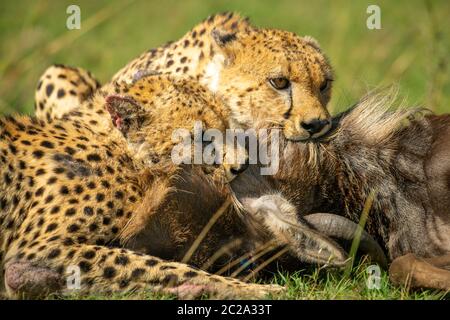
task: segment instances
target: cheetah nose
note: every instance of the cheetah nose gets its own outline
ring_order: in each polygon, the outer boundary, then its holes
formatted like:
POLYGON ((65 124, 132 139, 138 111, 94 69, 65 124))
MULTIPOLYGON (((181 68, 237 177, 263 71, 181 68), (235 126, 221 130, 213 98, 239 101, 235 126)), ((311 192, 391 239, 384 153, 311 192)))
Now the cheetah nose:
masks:
POLYGON ((230 172, 235 176, 243 172, 248 168, 249 164, 248 158, 244 164, 238 164, 234 165, 230 168, 230 172))
POLYGON ((235 178, 241 173, 245 171, 249 166, 249 160, 247 156, 245 163, 237 163, 229 165, 224 165, 225 169, 225 174, 228 181, 229 182, 231 182, 235 178))
POLYGON ((301 127, 307 131, 311 136, 320 132, 324 129, 323 128, 329 124, 329 120, 325 120, 313 119, 312 121, 306 122, 301 121, 301 127))

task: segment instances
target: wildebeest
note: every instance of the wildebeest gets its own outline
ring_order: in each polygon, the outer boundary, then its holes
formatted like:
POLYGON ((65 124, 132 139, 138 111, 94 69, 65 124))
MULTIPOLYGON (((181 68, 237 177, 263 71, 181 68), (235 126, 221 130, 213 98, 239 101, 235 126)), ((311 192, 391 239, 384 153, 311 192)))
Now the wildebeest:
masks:
MULTIPOLYGON (((248 194, 258 195, 261 184, 269 184, 273 189, 278 191, 295 206, 300 217, 316 212, 328 212, 342 215, 357 223, 369 194, 374 193, 375 197, 367 222, 366 229, 384 248, 392 262, 390 269, 390 277, 393 282, 399 284, 409 280, 411 286, 450 290, 450 271, 444 269, 450 266, 450 115, 435 115, 421 109, 401 109, 397 111, 387 111, 393 102, 390 95, 379 93, 369 95, 354 107, 335 118, 333 132, 322 140, 307 144, 283 142, 280 169, 275 176, 260 176, 257 166, 253 166, 232 182, 232 187, 238 200, 245 202, 248 194)), ((341 227, 337 226, 333 232, 346 233, 341 227)))

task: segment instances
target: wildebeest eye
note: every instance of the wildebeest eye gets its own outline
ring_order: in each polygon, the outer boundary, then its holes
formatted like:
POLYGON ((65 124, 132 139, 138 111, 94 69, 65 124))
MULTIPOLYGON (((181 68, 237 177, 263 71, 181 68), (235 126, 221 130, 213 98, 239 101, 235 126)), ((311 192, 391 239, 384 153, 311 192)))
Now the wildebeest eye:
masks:
POLYGON ((332 80, 328 79, 326 79, 322 84, 319 89, 320 89, 320 92, 323 93, 329 89, 331 84, 332 80))
POLYGON ((287 78, 281 77, 276 77, 278 78, 273 78, 269 79, 269 83, 276 89, 278 90, 282 90, 286 89, 290 86, 290 82, 287 78))

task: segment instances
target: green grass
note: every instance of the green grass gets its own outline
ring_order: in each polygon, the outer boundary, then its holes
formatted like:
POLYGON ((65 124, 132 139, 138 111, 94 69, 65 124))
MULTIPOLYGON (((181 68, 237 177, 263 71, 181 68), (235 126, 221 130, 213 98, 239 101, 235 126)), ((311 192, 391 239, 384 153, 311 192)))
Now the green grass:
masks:
MULTIPOLYGON (((338 300, 386 300, 390 299, 401 300, 432 300, 449 299, 449 293, 431 290, 422 290, 418 291, 412 290, 406 286, 399 287, 395 287, 389 282, 387 273, 382 270, 380 285, 380 289, 369 289, 367 283, 369 274, 366 271, 368 264, 362 263, 354 268, 351 274, 345 276, 344 272, 325 270, 303 270, 292 274, 280 272, 274 276, 271 283, 276 283, 287 287, 286 293, 274 296, 268 296, 267 299, 302 300, 317 300, 321 299, 338 300)), ((63 298, 54 296, 48 299, 104 300, 102 299, 125 300, 132 300, 141 299, 152 300, 159 299, 168 300, 175 299, 174 296, 145 292, 141 293, 131 293, 115 294, 106 296, 102 295, 93 295, 83 296, 75 295, 63 298)))
POLYGON ((379 289, 371 288, 370 290, 367 284, 369 275, 366 270, 368 266, 367 264, 362 264, 353 269, 351 274, 345 275, 341 272, 335 272, 315 270, 314 272, 305 274, 304 275, 300 272, 290 275, 279 274, 276 281, 280 284, 287 285, 287 294, 278 298, 285 299, 311 299, 356 300, 367 299, 384 300, 388 299, 403 300, 419 299, 422 300, 434 300, 446 298, 446 294, 442 292, 430 290, 424 290, 416 291, 412 290, 407 286, 395 287, 390 283, 386 272, 382 272, 379 289))
MULTIPOLYGON (((258 26, 285 29, 304 35, 311 35, 318 40, 334 66, 336 75, 335 87, 330 107, 333 112, 344 110, 370 89, 378 86, 397 84, 409 105, 423 105, 439 113, 450 112, 450 98, 449 63, 450 41, 448 23, 450 12, 450 3, 446 0, 427 1, 423 0, 375 1, 381 8, 382 30, 370 30, 366 29, 366 7, 374 2, 369 0, 353 1, 309 1, 289 0, 205 1, 183 0, 148 1, 138 0, 110 1, 105 0, 89 1, 44 1, 0 1, 0 114, 19 112, 32 113, 34 88, 41 73, 52 63, 62 63, 90 69, 102 82, 106 82, 116 71, 141 52, 178 38, 198 22, 210 14, 222 11, 237 11, 247 16, 258 26), (81 7, 82 30, 66 30, 67 6, 74 3, 81 7)), ((367 276, 363 267, 357 267, 349 277, 339 273, 327 273, 316 271, 309 275, 303 273, 278 275, 275 281, 288 286, 288 295, 273 298, 306 299, 437 299, 442 297, 442 293, 427 291, 416 292, 403 288, 394 288, 388 283, 386 273, 382 279, 381 290, 368 290, 365 284, 367 276)), ((108 297, 115 299, 144 298, 148 299, 172 297, 148 295, 127 295, 108 297)), ((100 299, 105 297, 89 296, 84 299, 100 299)))

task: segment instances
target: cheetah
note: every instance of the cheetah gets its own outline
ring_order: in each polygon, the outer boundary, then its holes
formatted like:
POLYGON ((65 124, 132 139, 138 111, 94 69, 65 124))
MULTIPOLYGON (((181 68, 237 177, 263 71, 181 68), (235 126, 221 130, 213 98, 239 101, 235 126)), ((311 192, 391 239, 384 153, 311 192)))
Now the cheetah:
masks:
MULTIPOLYGON (((187 207, 197 205, 199 210, 210 212, 220 209, 222 199, 215 199, 208 208, 203 208, 202 200, 215 194, 218 178, 198 184, 200 177, 212 176, 199 174, 199 167, 175 168, 167 159, 170 146, 164 143, 170 140, 171 127, 182 127, 181 119, 186 127, 192 126, 191 120, 201 118, 209 127, 226 128, 226 109, 199 84, 180 79, 173 80, 166 76, 148 76, 140 79, 130 86, 118 86, 114 90, 98 91, 82 112, 77 110, 49 122, 26 116, 6 117, 0 120, 0 185, 1 189, 0 206, 0 266, 3 276, 0 281, 0 288, 4 289, 9 297, 40 297, 49 293, 70 294, 72 289, 67 286, 66 274, 74 268, 80 271, 80 286, 77 292, 84 294, 148 290, 156 292, 173 293, 183 298, 208 294, 223 298, 260 298, 282 291, 280 286, 246 283, 232 278, 213 275, 180 261, 176 256, 186 250, 209 217, 187 217, 182 214, 187 207), (139 242, 136 232, 127 233, 127 228, 139 212, 153 210, 158 221, 147 230, 146 242, 139 242), (185 196, 184 200, 165 203, 157 196, 177 192, 176 187, 190 179, 193 183, 188 183, 190 188, 200 185, 203 190, 177 191, 185 196), (173 119, 173 108, 179 108, 184 117, 173 119), (171 219, 171 211, 178 212, 178 221, 171 219), (163 247, 172 241, 172 248, 163 247), (194 231, 186 230, 190 225, 194 231), (101 105, 103 109, 94 106, 101 105)), ((223 232, 212 232, 206 242, 212 252, 218 249, 226 237, 237 235, 248 238, 246 226, 234 215, 226 214, 223 221, 215 226, 223 232)), ((203 262, 204 250, 198 250, 197 261, 203 262)))
MULTIPOLYGON (((201 83, 220 98, 229 110, 229 127, 245 129, 272 126, 282 127, 285 137, 291 140, 300 141, 322 137, 331 127, 330 115, 326 108, 330 99, 333 76, 332 68, 316 40, 308 36, 300 37, 290 32, 272 29, 261 29, 251 26, 248 20, 232 12, 211 16, 196 26, 179 40, 159 48, 150 50, 133 60, 113 76, 112 82, 124 81, 130 83, 144 74, 167 74, 182 78, 190 78, 201 83)), ((48 69, 41 78, 36 93, 36 116, 41 119, 60 117, 62 113, 80 107, 69 93, 58 97, 58 92, 70 93, 79 100, 84 99, 86 90, 77 91, 77 86, 98 82, 94 79, 86 76, 87 72, 79 76, 80 81, 74 83, 64 80, 66 72, 72 77, 77 77, 75 69, 67 69, 60 66, 48 69)), ((94 85, 91 90, 97 90, 94 85)))

